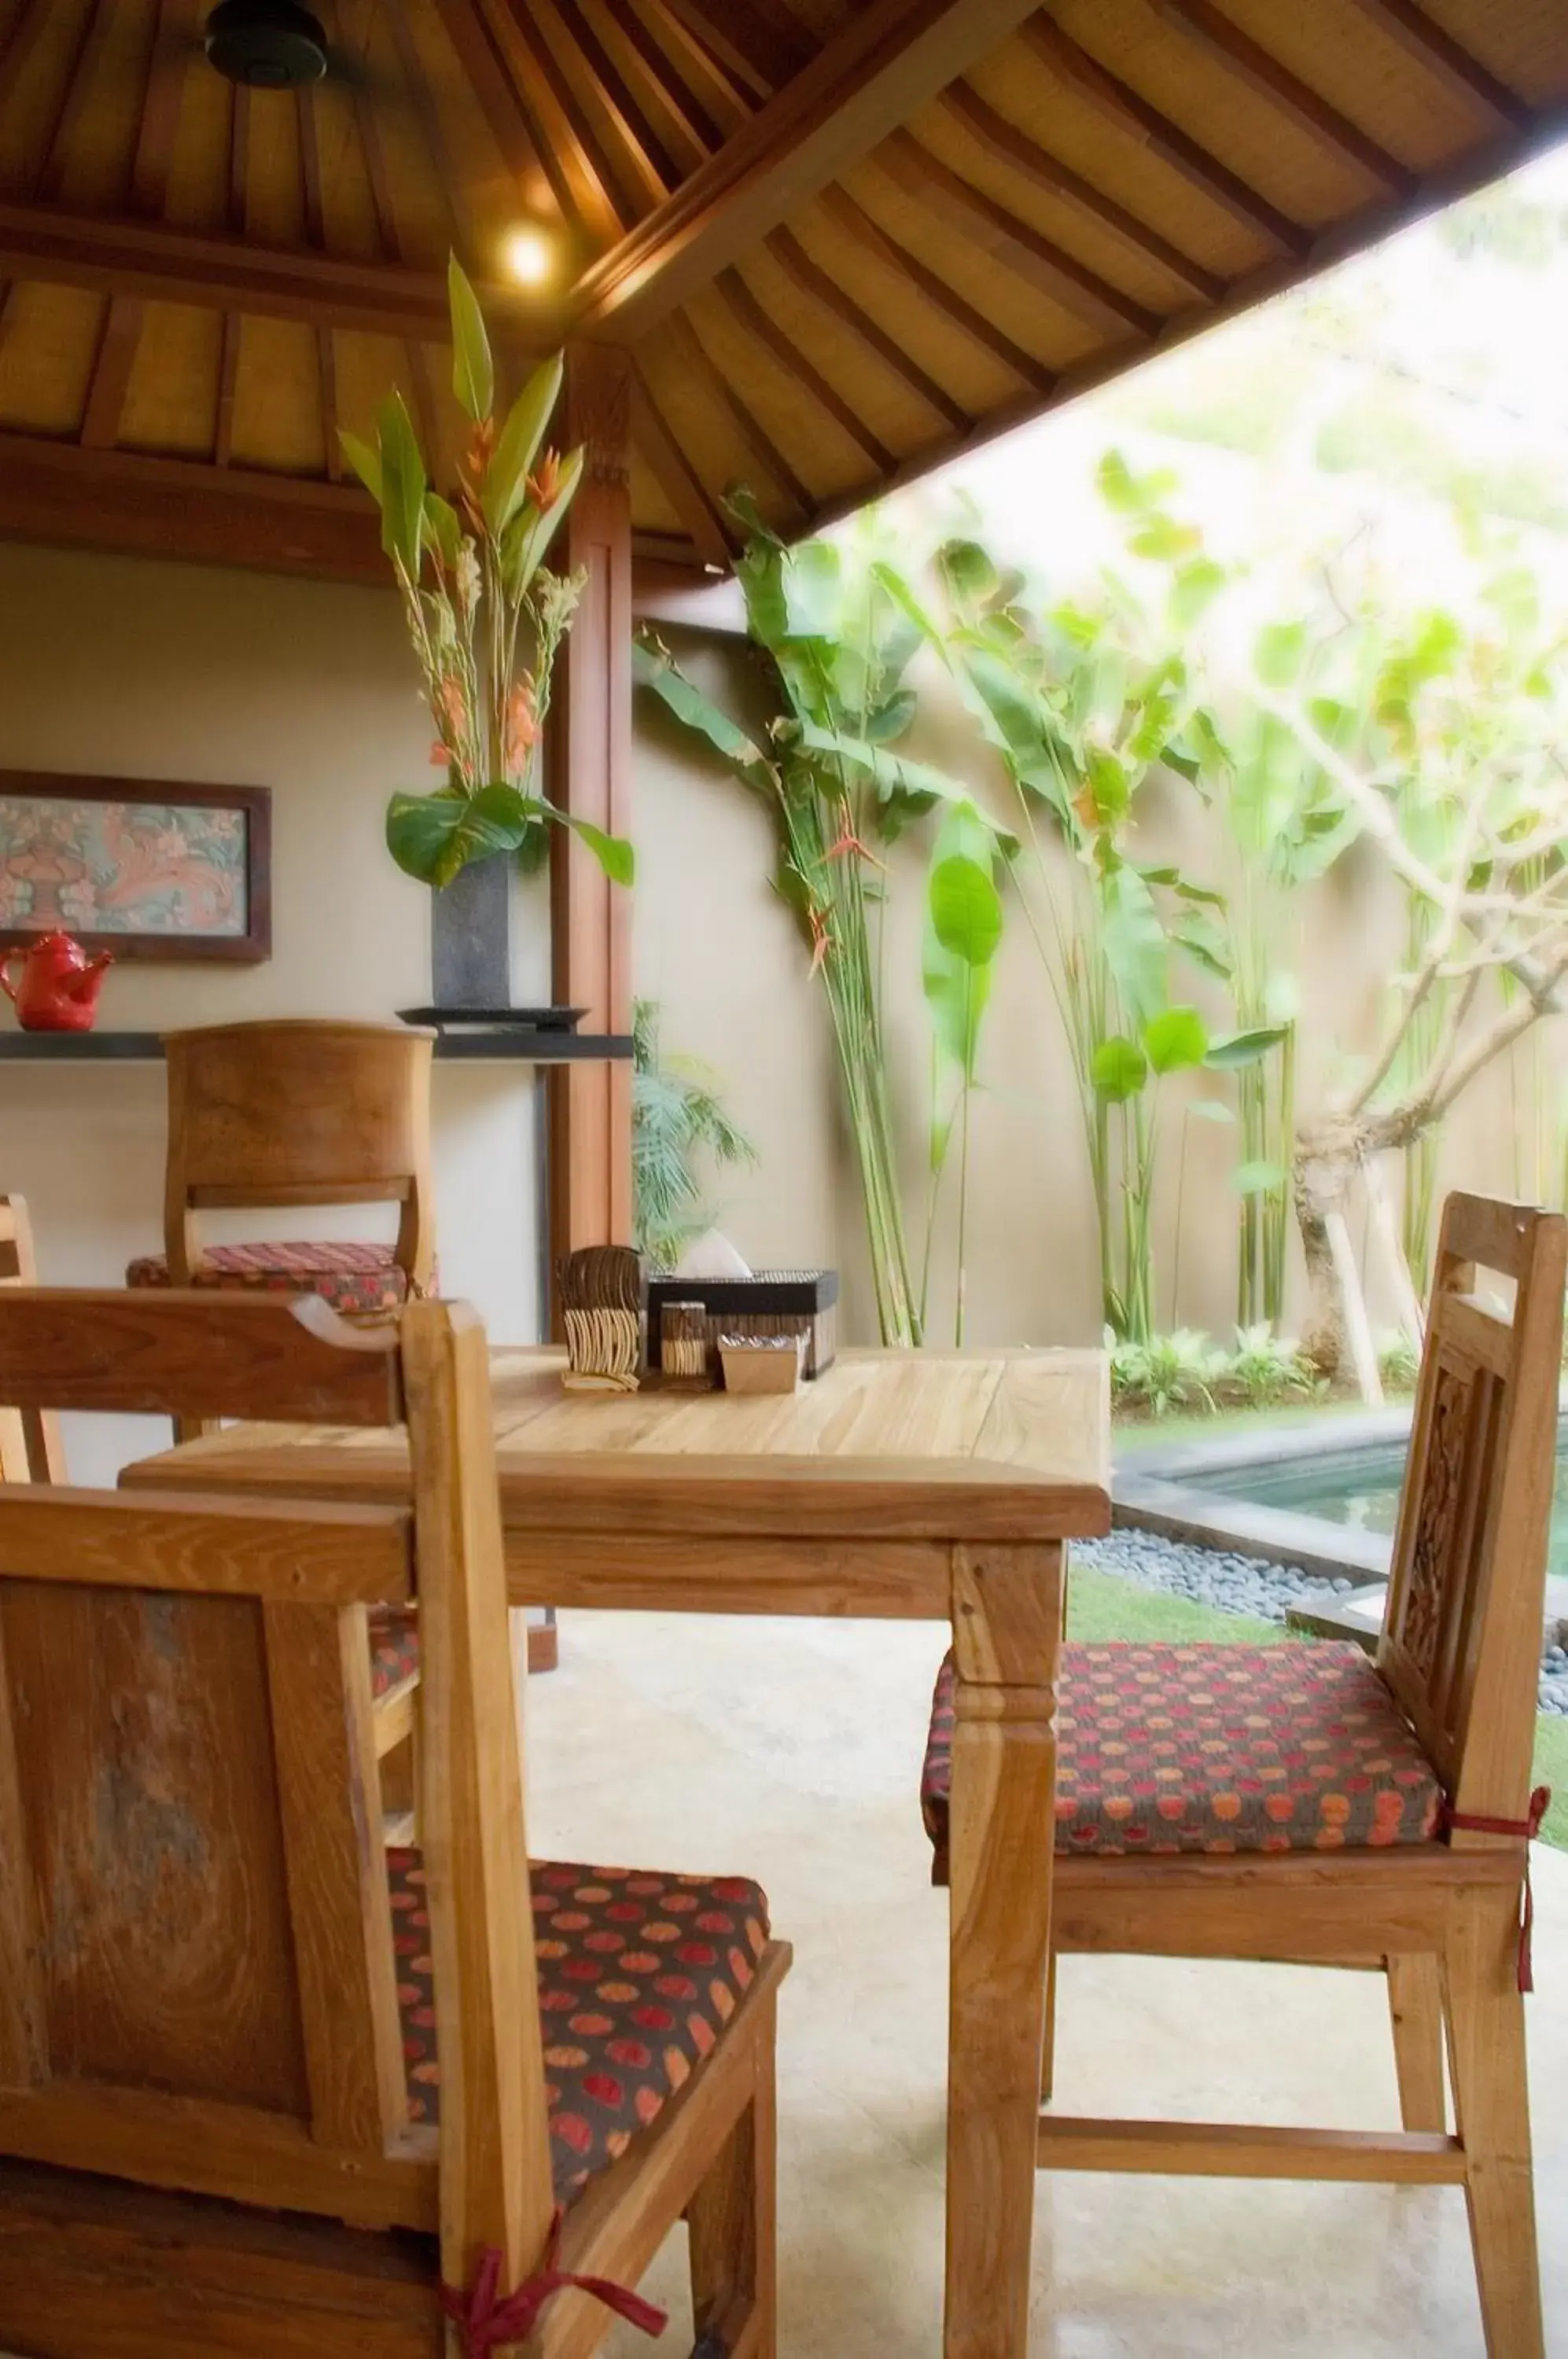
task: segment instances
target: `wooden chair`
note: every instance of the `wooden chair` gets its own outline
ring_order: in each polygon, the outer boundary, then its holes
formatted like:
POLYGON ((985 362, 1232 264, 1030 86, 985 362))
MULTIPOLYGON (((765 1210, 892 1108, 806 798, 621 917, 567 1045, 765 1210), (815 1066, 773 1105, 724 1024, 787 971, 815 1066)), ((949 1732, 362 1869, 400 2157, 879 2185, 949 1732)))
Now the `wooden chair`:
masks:
POLYGON ((413 1503, 408 1510, 16 1485, 0 1490, 0 2350, 60 2359, 441 2359, 449 2303, 467 2354, 517 2342, 540 2359, 587 2359, 607 2325, 600 2299, 570 2289, 532 2323, 559 2270, 604 2277, 616 2307, 679 2216, 689 2219, 696 2333, 702 2349, 774 2359, 773 2078, 775 1995, 789 1953, 768 1937, 765 1899, 750 1883, 527 1864, 485 1334, 470 1310, 427 1300, 378 1328, 347 1326, 317 1300, 9 1289, 0 1296, 0 1399, 44 1407, 409 1428, 413 1503), (374 1769, 365 1612, 418 1597, 427 1658, 420 1695, 422 1854, 387 1854, 368 1831, 374 1769))
POLYGON ((343 1313, 379 1312, 432 1289, 434 1239, 430 1134, 430 1081, 433 1036, 406 1027, 304 1020, 232 1024, 167 1034, 169 1117, 163 1255, 139 1257, 126 1271, 130 1286, 211 1287, 318 1293, 343 1313), (278 1242, 213 1246, 202 1244, 195 1216, 203 1209, 364 1203, 392 1201, 402 1207, 396 1244, 278 1242))
MULTIPOLYGON (((1489 2359, 1544 2359, 1526 2077, 1523 1995, 1530 1985, 1528 1846, 1551 1798, 1530 1781, 1549 1523, 1553 1491, 1568 1228, 1562 1216, 1457 1194, 1445 1206, 1384 1630, 1375 1665, 1354 1646, 1166 1647, 1066 1646, 1062 1657, 1052 1949, 1057 1951, 1253 1959, 1379 1969, 1388 1974, 1404 2131, 1387 2134, 1040 2117, 1039 2155, 1043 2168, 1444 2183, 1465 2188, 1489 2359), (1477 1291, 1478 1267, 1513 1282, 1511 1310, 1477 1291), (1441 2049, 1444 2029, 1457 2127, 1447 2135, 1441 2049)), ((926 1767, 923 1802, 944 1882, 952 1684, 944 1669, 926 1767)))
MULTIPOLYGON (((417 1631, 413 1617, 406 1612, 386 1611, 368 1617, 375 1745, 380 1765, 384 1814, 392 1835, 409 1840, 414 1830, 416 1785, 414 1700, 419 1674, 417 1631)), ((0 1408, 0 1483, 30 1481, 63 1484, 68 1478, 59 1419, 55 1411, 0 1408)), ((20 1196, 0 1198, 0 1286, 37 1286, 37 1267, 27 1203, 20 1196)))
MULTIPOLYGON (((0 1483, 24 1481, 58 1482, 65 1480, 65 1463, 59 1419, 53 1411, 0 1407, 0 1483)), ((35 1287, 38 1279, 27 1201, 20 1195, 0 1196, 0 1287, 35 1287)))

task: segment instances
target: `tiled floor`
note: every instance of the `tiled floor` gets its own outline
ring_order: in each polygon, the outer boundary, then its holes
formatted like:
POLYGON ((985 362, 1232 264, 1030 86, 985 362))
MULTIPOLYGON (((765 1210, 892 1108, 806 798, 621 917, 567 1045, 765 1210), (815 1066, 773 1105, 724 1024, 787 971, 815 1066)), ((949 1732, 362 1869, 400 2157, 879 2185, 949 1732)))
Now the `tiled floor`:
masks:
MULTIPOLYGON (((946 1898, 932 1892, 915 1796, 930 1684, 943 1641, 936 1628, 572 1614, 562 1620, 561 1671, 528 1688, 530 1841, 536 1853, 757 1875, 797 1954, 781 2007, 780 2359, 921 2359, 941 2350, 946 1898)), ((1457 2191, 1064 2177, 1037 2181, 1033 2359, 1484 2359, 1462 2198, 1457 2191)), ((1064 2109, 1377 2125, 1397 2121, 1381 1989, 1369 1979, 1269 1968, 1068 1960, 1062 1974, 1058 2088, 1064 2109)), ((1548 2351, 1568 2359, 1568 1854, 1537 1853, 1537 1985, 1530 2018, 1548 2351)), ((662 2254, 649 2287, 684 2315, 680 2242, 662 2254)), ((622 2359, 651 2347, 619 2327, 606 2349, 622 2359)))

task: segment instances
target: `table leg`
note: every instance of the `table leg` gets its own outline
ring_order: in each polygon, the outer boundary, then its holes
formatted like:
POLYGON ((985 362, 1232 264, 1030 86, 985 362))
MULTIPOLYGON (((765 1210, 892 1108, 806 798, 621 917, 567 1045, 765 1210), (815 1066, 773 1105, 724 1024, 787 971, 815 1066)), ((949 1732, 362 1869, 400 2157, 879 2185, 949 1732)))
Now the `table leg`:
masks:
POLYGON ((1049 1951, 1055 1765, 1054 1705, 1060 1647, 1063 1551, 1060 1543, 1030 1547, 954 1549, 953 1574, 956 1712, 950 1809, 950 1986, 945 2359, 1026 2359, 1044 1987, 1049 1951))

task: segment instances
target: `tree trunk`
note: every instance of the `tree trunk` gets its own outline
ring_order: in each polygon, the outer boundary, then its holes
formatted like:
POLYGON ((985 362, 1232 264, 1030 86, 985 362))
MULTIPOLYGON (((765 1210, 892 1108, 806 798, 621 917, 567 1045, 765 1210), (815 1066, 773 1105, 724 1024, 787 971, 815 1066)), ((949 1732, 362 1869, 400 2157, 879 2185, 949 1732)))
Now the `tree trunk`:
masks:
POLYGON ((1345 1211, 1348 1188, 1361 1163, 1376 1155, 1405 1145, 1422 1126, 1419 1109, 1408 1103, 1361 1115, 1329 1114, 1301 1125, 1298 1131, 1292 1163, 1293 1199, 1303 1248, 1309 1291, 1308 1313, 1301 1340, 1301 1353, 1320 1375, 1335 1381, 1344 1368, 1347 1343, 1347 1306, 1328 1230, 1329 1216, 1345 1211))

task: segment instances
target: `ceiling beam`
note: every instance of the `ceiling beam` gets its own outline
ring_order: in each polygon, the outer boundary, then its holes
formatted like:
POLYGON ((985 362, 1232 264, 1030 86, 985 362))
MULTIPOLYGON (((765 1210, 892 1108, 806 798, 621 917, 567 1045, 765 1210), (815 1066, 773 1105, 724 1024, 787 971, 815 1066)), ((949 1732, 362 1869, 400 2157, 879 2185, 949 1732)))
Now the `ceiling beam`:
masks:
POLYGON ((1022 36, 1040 61, 1127 136, 1133 138, 1249 231, 1293 255, 1306 255, 1313 241, 1311 230, 1288 216, 1133 89, 1112 73, 1049 16, 1036 14, 1024 27, 1022 36))
POLYGON ((256 569, 299 572, 385 586, 388 576, 374 506, 357 488, 154 456, 93 449, 12 433, 0 433, 0 536, 256 569))
POLYGON ((638 338, 744 255, 980 60, 991 55, 1031 13, 1037 0, 874 0, 855 13, 804 69, 771 98, 716 156, 586 274, 576 290, 579 328, 605 330, 620 340, 638 338))
POLYGON ((1481 109, 1497 125, 1517 131, 1529 131, 1532 121, 1530 106, 1488 71, 1476 58, 1412 0, 1356 0, 1363 14, 1379 25, 1454 95, 1481 109))
POLYGON ((1094 183, 1081 177, 992 107, 967 83, 955 84, 942 101, 942 111, 991 157, 1001 160, 1041 194, 1065 201, 1198 295, 1212 301, 1223 298, 1226 283, 1094 183))
MULTIPOLYGON (((0 538, 303 576, 390 592, 391 584, 374 506, 359 488, 150 455, 103 451, 7 432, 0 434, 0 538)), ((641 536, 634 548, 634 601, 704 582, 700 555, 668 536, 641 536)))
POLYGON ((1397 197, 1411 193, 1419 177, 1230 19, 1209 0, 1158 0, 1162 13, 1267 102, 1291 117, 1318 145, 1363 170, 1377 184, 1397 197))
MULTIPOLYGON (((445 284, 438 274, 344 260, 320 253, 267 247, 236 238, 220 238, 125 217, 72 214, 36 203, 0 201, 0 275, 303 321, 325 327, 447 342, 449 329, 445 284)), ((520 343, 532 346, 558 336, 561 323, 506 289, 485 286, 480 291, 487 317, 520 343)))

